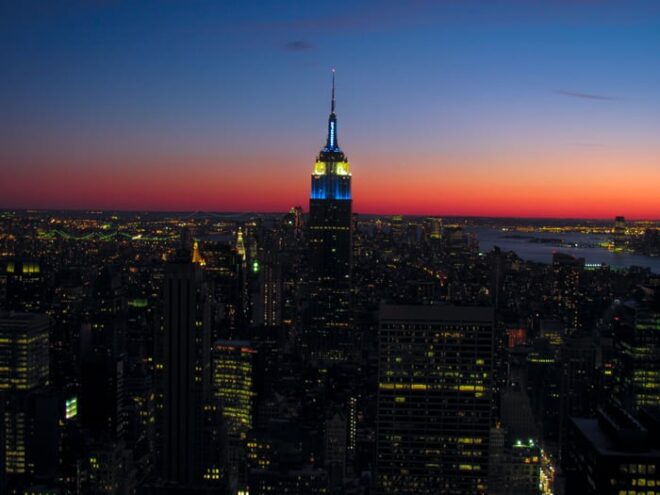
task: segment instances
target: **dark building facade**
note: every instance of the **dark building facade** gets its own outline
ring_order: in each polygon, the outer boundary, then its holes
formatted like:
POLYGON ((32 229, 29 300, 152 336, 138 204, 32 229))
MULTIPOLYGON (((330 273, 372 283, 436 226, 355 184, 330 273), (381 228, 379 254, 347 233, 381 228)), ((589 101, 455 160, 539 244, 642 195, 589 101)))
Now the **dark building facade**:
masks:
POLYGON ((619 306, 614 319, 613 334, 614 358, 614 387, 615 399, 621 406, 634 413, 646 407, 660 407, 660 286, 639 287, 633 297, 619 306))
POLYGON ((489 438, 491 423, 493 393, 494 315, 492 308, 444 306, 384 305, 380 308, 379 341, 379 382, 377 404, 377 481, 379 494, 487 494, 489 438))
POLYGON ((162 371, 161 384, 162 401, 161 424, 161 477, 164 482, 183 487, 196 487, 220 481, 221 476, 219 455, 214 455, 214 410, 211 393, 211 344, 209 294, 201 267, 191 261, 191 254, 182 249, 173 261, 166 266, 164 284, 162 364, 156 364, 162 371))
POLYGON ((648 416, 645 424, 620 408, 599 409, 597 418, 570 418, 567 434, 567 447, 565 453, 566 495, 591 495, 652 494, 657 493, 660 486, 660 441, 657 418, 648 416))

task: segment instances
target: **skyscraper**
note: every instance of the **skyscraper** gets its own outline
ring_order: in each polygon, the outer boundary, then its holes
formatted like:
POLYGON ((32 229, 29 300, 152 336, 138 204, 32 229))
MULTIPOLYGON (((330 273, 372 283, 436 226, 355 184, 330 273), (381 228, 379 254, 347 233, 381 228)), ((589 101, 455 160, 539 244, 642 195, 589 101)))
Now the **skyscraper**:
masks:
POLYGON ((660 285, 654 286, 639 286, 633 298, 621 304, 617 309, 614 321, 613 332, 614 358, 614 398, 617 403, 630 412, 636 414, 643 408, 660 408, 660 285))
POLYGON ((254 368, 256 351, 249 341, 237 341, 219 340, 214 343, 212 354, 212 386, 214 399, 222 414, 227 435, 227 469, 232 479, 237 479, 240 484, 245 484, 245 451, 246 435, 254 427, 254 407, 255 397, 254 368))
POLYGON ((255 350, 249 341, 229 341, 219 340, 213 346, 213 393, 216 399, 220 401, 223 415, 229 435, 241 439, 245 438, 245 434, 253 427, 254 402, 255 390, 253 372, 255 350))
POLYGON ((582 280, 584 273, 584 258, 578 258, 559 252, 555 252, 552 257, 553 279, 553 296, 559 316, 565 325, 568 331, 567 333, 572 334, 580 330, 582 326, 581 309, 580 305, 584 298, 581 290, 582 280))
POLYGON ((626 247, 627 241, 626 228, 626 224, 625 217, 621 216, 615 217, 614 226, 612 232, 611 246, 613 250, 618 251, 623 251, 626 247))
POLYGON ((308 227, 311 264, 310 269, 310 326, 313 339, 312 352, 317 352, 322 357, 331 358, 342 355, 341 347, 345 342, 350 323, 350 299, 352 256, 352 212, 351 175, 349 162, 338 144, 334 74, 333 70, 331 111, 328 121, 327 141, 317 157, 311 179, 310 213, 308 227))
POLYGON ((125 330, 126 324, 126 301, 120 275, 114 268, 104 267, 93 286, 94 295, 88 323, 84 325, 81 331, 81 390, 80 399, 82 424, 95 438, 105 441, 117 441, 123 438, 126 419, 124 383, 126 360, 125 330))
POLYGON ((493 377, 494 314, 492 308, 480 307, 385 305, 380 308, 379 343, 379 384, 377 404, 377 481, 379 494, 483 494, 487 493, 489 438, 492 411, 493 377))
POLYGON ((162 371, 162 428, 161 476, 164 482, 173 483, 180 487, 192 487, 220 480, 220 458, 213 453, 213 424, 207 420, 213 413, 211 394, 211 347, 209 294, 200 265, 192 262, 192 254, 189 250, 181 249, 174 260, 167 265, 165 273, 162 363, 156 364, 162 371))
POLYGON ((7 399, 4 421, 5 431, 4 460, 7 475, 20 475, 28 472, 26 449, 28 430, 28 418, 26 412, 27 394, 48 384, 49 372, 49 341, 48 337, 49 323, 48 316, 26 313, 0 312, 0 390, 5 391, 7 399))
POLYGON ((8 261, 5 266, 6 282, 6 309, 17 311, 33 313, 42 311, 43 307, 43 290, 44 276, 41 265, 38 261, 30 260, 18 260, 14 261, 8 261))

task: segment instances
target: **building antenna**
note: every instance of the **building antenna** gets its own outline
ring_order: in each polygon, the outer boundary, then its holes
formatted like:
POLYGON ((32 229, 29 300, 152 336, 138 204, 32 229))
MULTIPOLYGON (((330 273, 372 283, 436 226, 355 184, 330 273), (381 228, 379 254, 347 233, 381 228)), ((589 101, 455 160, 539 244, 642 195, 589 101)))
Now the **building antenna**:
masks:
POLYGON ((335 70, 333 67, 332 72, 332 94, 331 109, 331 113, 334 114, 335 112, 335 107, 336 103, 335 96, 335 70))

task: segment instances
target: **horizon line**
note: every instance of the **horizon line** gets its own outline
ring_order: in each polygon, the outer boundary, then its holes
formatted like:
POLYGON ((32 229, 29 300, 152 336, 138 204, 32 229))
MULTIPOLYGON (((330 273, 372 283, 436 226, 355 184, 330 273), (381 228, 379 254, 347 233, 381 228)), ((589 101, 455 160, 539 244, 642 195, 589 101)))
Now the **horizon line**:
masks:
MULTIPOLYGON (((136 213, 185 214, 190 215, 198 213, 203 214, 248 215, 281 215, 289 213, 289 210, 234 211, 230 210, 223 211, 219 210, 183 210, 149 209, 97 208, 22 208, 0 207, 0 212, 12 211, 17 212, 69 212, 92 213, 136 213)), ((537 220, 571 220, 594 221, 609 221, 615 219, 618 215, 606 217, 574 217, 552 216, 518 216, 496 215, 468 215, 452 214, 448 215, 434 214, 384 213, 354 212, 352 214, 370 216, 384 216, 388 217, 395 216, 411 217, 481 219, 499 219, 503 220, 510 219, 537 220)), ((643 222, 660 222, 660 218, 625 217, 626 221, 643 222)), ((300 207, 296 205, 289 208, 300 207)), ((303 209, 303 213, 309 213, 303 209)))

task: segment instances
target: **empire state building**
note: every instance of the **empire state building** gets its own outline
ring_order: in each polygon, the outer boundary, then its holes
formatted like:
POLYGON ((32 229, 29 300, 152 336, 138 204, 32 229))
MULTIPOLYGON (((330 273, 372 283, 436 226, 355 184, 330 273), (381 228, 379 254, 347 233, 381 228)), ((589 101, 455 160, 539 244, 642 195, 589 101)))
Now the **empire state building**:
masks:
POLYGON ((314 345, 320 354, 336 353, 345 343, 350 325, 350 308, 352 249, 352 214, 351 175, 349 162, 338 144, 335 90, 335 76, 333 71, 331 110, 328 121, 327 142, 317 156, 311 179, 310 211, 309 215, 310 281, 310 329, 320 341, 314 345))

